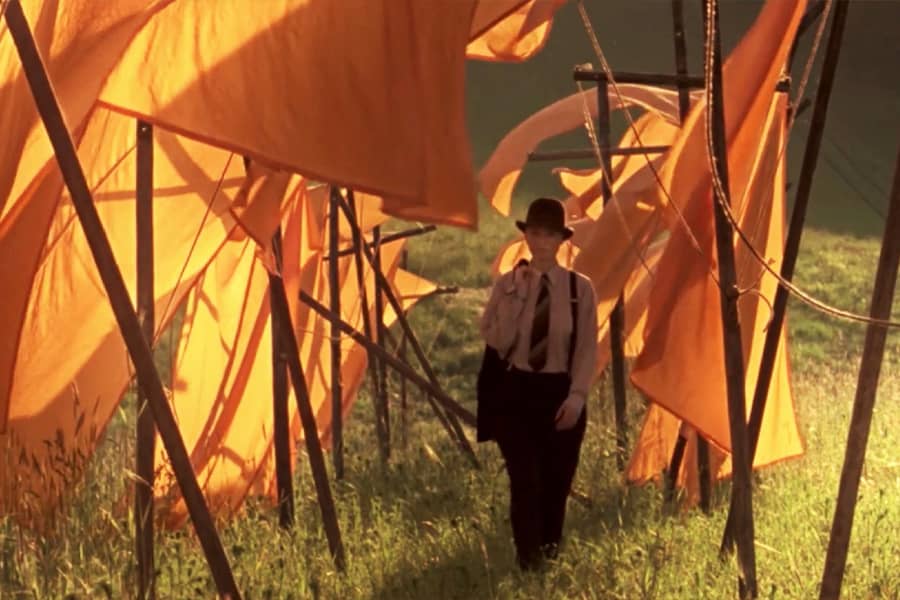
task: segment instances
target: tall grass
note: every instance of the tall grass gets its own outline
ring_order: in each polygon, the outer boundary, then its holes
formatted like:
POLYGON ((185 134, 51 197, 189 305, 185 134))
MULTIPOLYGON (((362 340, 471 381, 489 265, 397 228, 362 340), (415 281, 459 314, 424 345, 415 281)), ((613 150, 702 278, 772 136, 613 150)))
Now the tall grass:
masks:
MULTIPOLYGON (((387 466, 377 459, 372 405, 365 385, 346 427, 346 479, 333 484, 349 564, 346 574, 337 574, 328 554, 310 476, 302 455, 296 473, 297 524, 290 532, 279 529, 275 509, 251 501, 240 518, 219 524, 240 587, 248 598, 422 599, 459 598, 727 598, 736 595, 736 566, 717 557, 727 506, 727 485, 719 487, 711 514, 665 506, 655 485, 627 489, 617 471, 609 382, 603 378, 589 401, 590 420, 575 487, 590 503, 570 499, 564 552, 545 574, 523 576, 515 567, 508 514, 508 491, 501 458, 493 444, 477 447, 483 469, 474 471, 447 438, 416 390, 410 390, 407 445, 400 445, 398 387, 392 380, 394 453, 387 466)), ((796 408, 807 451, 805 457, 757 473, 754 500, 760 592, 764 598, 805 598, 815 596, 822 571, 858 367, 863 328, 830 320, 799 304, 792 304, 789 322, 796 408)), ((132 467, 133 406, 126 401, 89 466, 87 476, 74 484, 56 529, 40 537, 6 521, 0 523, 0 598, 133 598, 135 586, 129 473, 132 467)), ((515 234, 508 221, 487 214, 478 235, 446 229, 411 243, 409 268, 462 289, 458 295, 431 298, 413 310, 412 321, 446 389, 463 403, 473 407, 473 382, 482 348, 474 327, 489 284, 488 263, 501 242, 515 234)), ((900 545, 894 532, 900 529, 900 463, 897 458, 900 386, 900 348, 895 335, 889 345, 861 488, 844 591, 847 598, 900 597, 900 545)), ((799 284, 830 303, 865 312, 878 252, 876 242, 813 231, 807 235, 799 268, 799 284)), ((157 586, 159 598, 207 598, 216 592, 191 529, 157 533, 157 586)), ((633 440, 644 401, 634 394, 629 398, 633 440)))

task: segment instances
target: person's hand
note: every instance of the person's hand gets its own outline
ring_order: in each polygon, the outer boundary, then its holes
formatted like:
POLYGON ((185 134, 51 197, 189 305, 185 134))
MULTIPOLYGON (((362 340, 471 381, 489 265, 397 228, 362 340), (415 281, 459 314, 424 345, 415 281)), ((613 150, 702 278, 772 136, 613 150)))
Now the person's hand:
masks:
POLYGON ((528 265, 527 261, 522 260, 514 267, 511 281, 505 291, 510 295, 514 294, 520 300, 524 300, 527 296, 531 270, 528 265))
POLYGON ((555 427, 557 431, 562 431, 571 429, 578 421, 584 408, 585 402, 585 398, 580 394, 570 394, 562 404, 558 410, 555 417, 555 427))
POLYGON ((516 294, 522 299, 526 299, 527 295, 532 271, 527 263, 520 263, 515 268, 513 274, 513 281, 516 294))

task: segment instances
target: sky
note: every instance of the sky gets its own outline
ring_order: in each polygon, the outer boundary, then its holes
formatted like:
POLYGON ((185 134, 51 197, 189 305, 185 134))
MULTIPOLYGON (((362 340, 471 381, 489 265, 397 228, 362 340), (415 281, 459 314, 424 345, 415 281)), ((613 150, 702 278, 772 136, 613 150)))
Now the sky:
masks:
MULTIPOLYGON (((818 169, 813 186, 808 225, 842 233, 865 236, 880 236, 900 138, 900 0, 851 0, 818 169)), ((523 64, 503 64, 469 61, 467 77, 467 111, 476 168, 481 166, 504 134, 522 120, 553 101, 577 91, 572 75, 573 66, 589 62, 598 64, 574 1, 570 1, 559 10, 543 52, 523 64)), ((672 34, 672 9, 670 0, 584 0, 599 41, 614 71, 674 72, 674 44, 672 34)), ((720 19, 725 53, 735 46, 763 4, 757 0, 720 0, 720 19)), ((689 72, 702 75, 702 1, 684 0, 689 72)), ((548 163, 527 168, 519 188, 524 197, 563 192, 550 174, 548 163)), ((791 133, 788 160, 788 181, 797 180, 812 112, 811 108, 799 117, 791 133)), ((587 137, 580 131, 543 145, 541 149, 587 147, 587 137)), ((794 65, 795 82, 809 58, 814 29, 805 36, 794 65)), ((814 101, 827 35, 827 29, 805 96, 814 101)), ((570 166, 590 167, 590 162, 570 162, 570 166)))

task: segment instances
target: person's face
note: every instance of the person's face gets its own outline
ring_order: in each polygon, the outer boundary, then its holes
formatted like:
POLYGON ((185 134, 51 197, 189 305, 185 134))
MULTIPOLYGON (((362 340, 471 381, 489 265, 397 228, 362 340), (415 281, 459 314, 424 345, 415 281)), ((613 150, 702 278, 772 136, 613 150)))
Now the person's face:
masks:
POLYGON ((528 247, 532 255, 536 260, 543 261, 554 260, 563 241, 563 237, 562 233, 539 226, 528 226, 525 230, 525 239, 528 247))

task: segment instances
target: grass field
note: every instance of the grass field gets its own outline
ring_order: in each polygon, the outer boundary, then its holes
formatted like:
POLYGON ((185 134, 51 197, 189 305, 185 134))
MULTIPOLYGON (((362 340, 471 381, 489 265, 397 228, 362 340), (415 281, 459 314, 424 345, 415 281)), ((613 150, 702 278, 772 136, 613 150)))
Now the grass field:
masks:
MULTIPOLYGON (((221 524, 223 540, 246 598, 422 599, 459 598, 734 598, 737 570, 731 560, 720 561, 717 551, 727 507, 727 484, 718 488, 712 514, 666 508, 656 487, 624 488, 615 467, 610 391, 604 379, 590 399, 590 421, 575 487, 591 499, 591 506, 570 500, 566 546, 559 560, 543 576, 519 574, 515 568, 507 512, 506 476, 494 445, 477 447, 484 468, 475 472, 455 449, 414 391, 410 396, 410 427, 403 445, 394 408, 395 449, 392 461, 385 467, 376 457, 371 402, 364 390, 346 427, 346 480, 333 484, 349 565, 346 575, 336 573, 328 556, 308 469, 301 461, 296 478, 298 524, 290 533, 279 530, 273 509, 251 504, 242 518, 221 524)), ((754 499, 760 596, 766 598, 811 598, 817 594, 831 522, 863 336, 861 326, 835 322, 794 303, 789 318, 796 411, 807 449, 805 457, 757 473, 754 499)), ((0 524, 0 598, 122 598, 134 595, 130 501, 123 498, 133 454, 131 403, 125 402, 92 464, 88 477, 76 485, 58 530, 40 539, 7 522, 0 524)), ((514 233, 508 222, 485 211, 479 235, 448 229, 412 241, 409 268, 461 289, 460 294, 429 299, 414 310, 412 320, 448 392, 471 407, 481 347, 474 324, 487 293, 489 261, 501 242, 514 233)), ((860 492, 844 589, 846 598, 897 598, 900 591, 900 462, 899 455, 900 343, 891 337, 860 492)), ((801 286, 827 302, 865 313, 877 258, 877 240, 811 230, 806 234, 797 279, 801 286)), ((158 596, 162 598, 213 597, 214 588, 190 528, 157 536, 158 596)), ((640 397, 630 397, 631 423, 636 423, 643 408, 640 397)))

